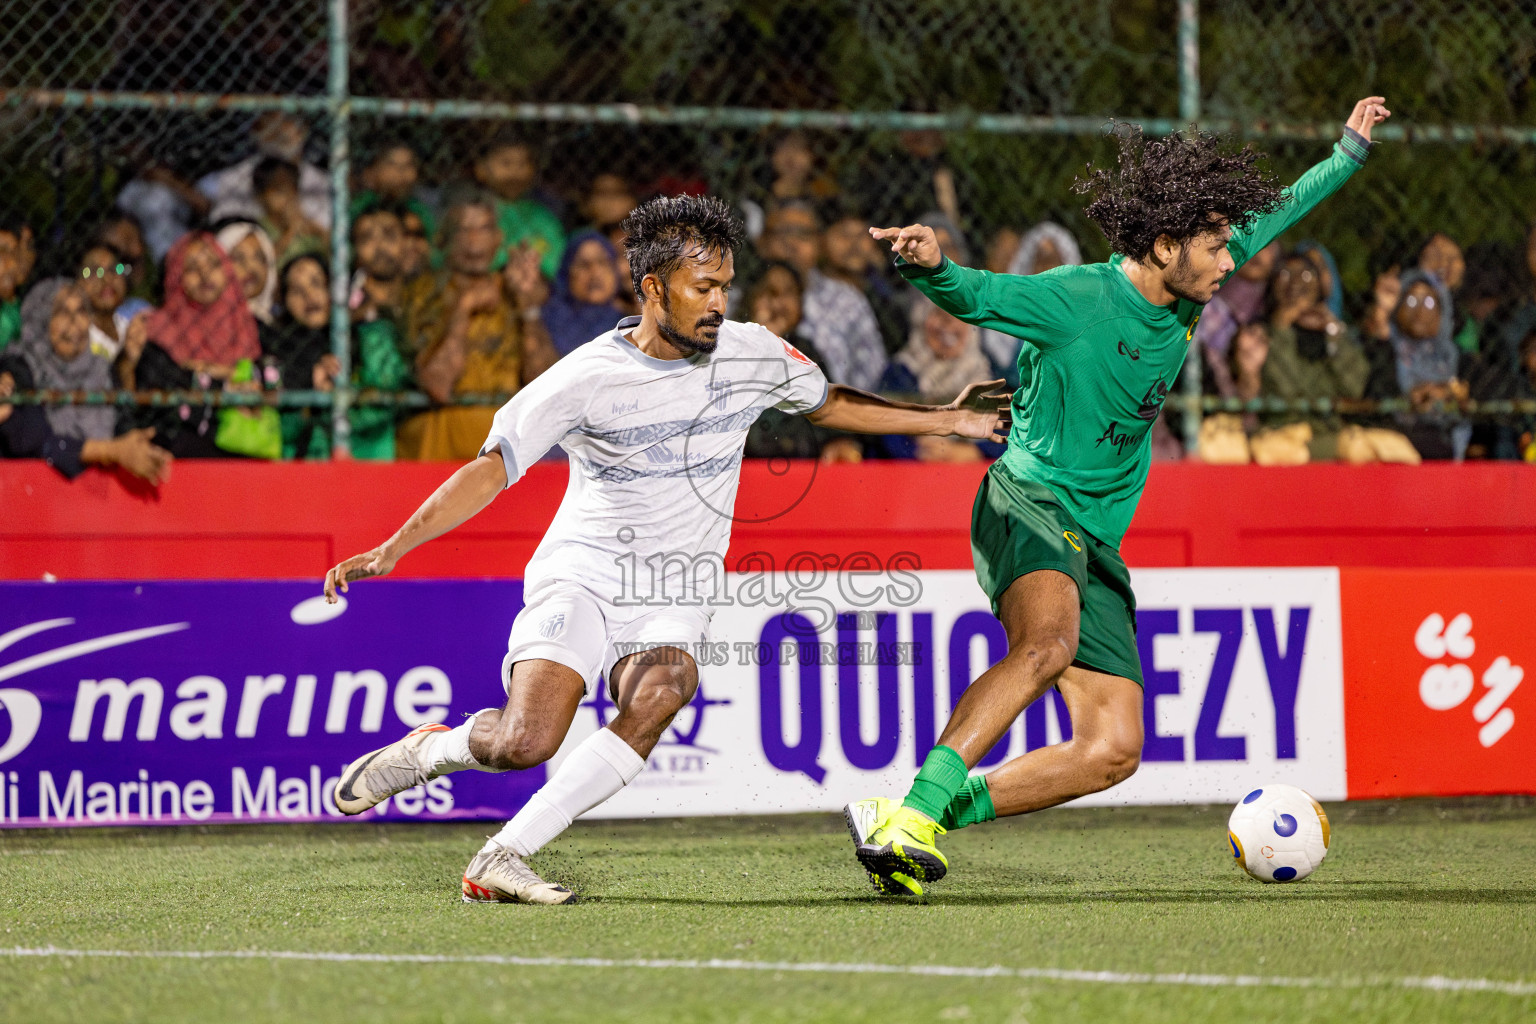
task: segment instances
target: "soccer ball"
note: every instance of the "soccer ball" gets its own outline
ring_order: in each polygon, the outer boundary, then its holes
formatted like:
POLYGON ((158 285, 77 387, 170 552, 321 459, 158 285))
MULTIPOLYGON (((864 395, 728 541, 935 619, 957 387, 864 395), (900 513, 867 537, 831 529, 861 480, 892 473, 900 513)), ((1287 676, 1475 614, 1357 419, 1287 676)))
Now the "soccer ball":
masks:
POLYGON ((1250 792, 1236 805, 1229 819, 1228 836, 1232 856, 1249 875, 1263 882, 1290 882, 1306 878, 1321 864, 1329 848, 1331 838, 1329 821, 1322 807, 1305 791, 1289 785, 1269 784, 1250 792))

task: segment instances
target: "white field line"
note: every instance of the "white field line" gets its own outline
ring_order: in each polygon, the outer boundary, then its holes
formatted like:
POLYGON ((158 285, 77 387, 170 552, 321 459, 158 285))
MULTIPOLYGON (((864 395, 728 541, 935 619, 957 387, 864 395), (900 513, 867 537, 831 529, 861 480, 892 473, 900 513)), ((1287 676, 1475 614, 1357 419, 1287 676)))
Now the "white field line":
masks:
POLYGON ((672 970, 708 970, 840 974, 860 974, 1062 981, 1092 984, 1259 988, 1305 988, 1330 989, 1397 988, 1453 992, 1486 992, 1518 996, 1536 995, 1536 982, 1436 976, 1414 977, 1300 977, 1179 973, 1136 973, 1063 969, 862 963, 760 961, 721 959, 633 959, 534 957, 503 955, 454 955, 242 950, 184 951, 69 949, 50 947, 0 949, 0 958, 102 958, 180 960, 249 960, 388 964, 464 964, 558 968, 565 967, 672 970))

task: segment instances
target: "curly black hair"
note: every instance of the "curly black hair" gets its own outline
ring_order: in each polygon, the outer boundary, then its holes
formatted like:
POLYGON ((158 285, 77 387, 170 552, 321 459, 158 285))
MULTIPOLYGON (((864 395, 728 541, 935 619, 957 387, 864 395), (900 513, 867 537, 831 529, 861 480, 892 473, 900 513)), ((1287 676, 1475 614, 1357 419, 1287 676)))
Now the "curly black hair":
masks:
POLYGON ((624 246, 630 264, 632 283, 637 298, 644 302, 641 283, 646 275, 655 274, 664 282, 681 266, 685 259, 701 254, 723 256, 734 253, 744 240, 744 228, 725 201, 713 196, 658 196, 635 208, 619 225, 626 235, 624 246))
POLYGON ((1150 254, 1159 235, 1181 242, 1209 230, 1212 213, 1224 217, 1234 230, 1245 226, 1256 217, 1276 211, 1288 200, 1276 175, 1256 165, 1264 156, 1249 145, 1235 151, 1224 150, 1225 137, 1192 128, 1153 140, 1145 137, 1140 126, 1121 123, 1111 129, 1119 144, 1116 169, 1091 166, 1073 182, 1073 192, 1090 197, 1085 213, 1100 227, 1114 251, 1140 260, 1150 254))

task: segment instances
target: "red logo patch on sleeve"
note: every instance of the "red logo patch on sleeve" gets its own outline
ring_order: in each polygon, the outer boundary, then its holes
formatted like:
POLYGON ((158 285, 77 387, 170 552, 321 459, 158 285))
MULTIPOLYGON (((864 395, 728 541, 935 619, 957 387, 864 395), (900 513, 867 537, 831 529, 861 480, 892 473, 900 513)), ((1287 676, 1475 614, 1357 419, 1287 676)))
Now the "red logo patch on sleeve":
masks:
POLYGON ((781 339, 784 349, 789 356, 807 365, 814 365, 811 359, 805 355, 788 342, 781 339))

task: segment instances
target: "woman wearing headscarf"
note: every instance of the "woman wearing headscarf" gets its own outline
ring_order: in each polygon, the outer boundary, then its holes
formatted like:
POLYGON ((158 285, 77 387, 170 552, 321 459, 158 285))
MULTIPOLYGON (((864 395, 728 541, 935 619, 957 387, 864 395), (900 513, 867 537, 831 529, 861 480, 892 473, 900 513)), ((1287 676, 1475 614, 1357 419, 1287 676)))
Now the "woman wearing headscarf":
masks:
MULTIPOLYGON (((33 287, 21 306, 22 328, 19 348, 29 367, 37 388, 70 391, 105 391, 113 388, 109 361, 89 350, 90 313, 84 290, 68 278, 46 279, 33 287)), ((60 405, 47 407, 48 422, 56 435, 84 440, 111 438, 115 433, 116 410, 111 405, 60 405)))
MULTIPOLYGON (((908 343, 894 356, 881 383, 881 393, 925 404, 945 405, 954 400, 968 385, 992 379, 992 365, 981 349, 980 330, 953 317, 920 295, 913 303, 908 343)), ((891 434, 880 439, 887 455, 896 458, 914 458, 924 461, 967 462, 1000 456, 1004 444, 953 437, 914 437, 891 434)))
POLYGON ((204 232, 188 233, 172 247, 166 258, 166 293, 164 306, 150 315, 146 327, 147 339, 165 352, 178 367, 224 380, 241 359, 257 359, 261 354, 255 318, 251 314, 232 262, 213 235, 204 232))
MULTIPOLYGON (((316 253, 304 253, 287 261, 276 275, 279 281, 274 323, 260 327, 262 379, 266 387, 294 390, 333 390, 339 363, 331 352, 330 331, 329 270, 324 260, 316 253)), ((328 458, 330 447, 328 410, 315 408, 282 410, 283 458, 328 458)))
POLYGON ((618 252, 607 237, 593 229, 578 233, 569 239, 556 275, 551 296, 542 306, 542 317, 555 349, 562 357, 595 337, 611 331, 621 314, 615 303, 621 287, 628 286, 618 278, 618 252))
MULTIPOLYGON (((165 268, 166 304, 148 316, 143 340, 127 339, 117 367, 123 387, 145 390, 209 389, 231 378, 241 360, 257 360, 261 354, 256 323, 241 292, 233 264, 210 233, 194 231, 175 243, 167 255, 165 268)), ((138 416, 139 426, 155 427, 156 441, 178 457, 227 457, 214 443, 217 416, 212 406, 193 407, 185 405, 170 409, 144 409, 138 416)))
POLYGON ((277 254, 270 236, 258 225, 249 221, 236 221, 223 226, 215 236, 218 244, 229 256, 242 294, 252 315, 260 324, 271 324, 274 319, 274 304, 277 288, 277 254))
POLYGON ((1434 274, 1416 269, 1401 274, 1399 295, 1388 324, 1385 351, 1379 349, 1366 390, 1367 398, 1409 398, 1415 411, 1397 416, 1401 428, 1424 459, 1461 458, 1470 437, 1470 424, 1447 412, 1430 410, 1438 402, 1454 403, 1467 397, 1466 385, 1458 378, 1460 351, 1453 336, 1454 313, 1449 289, 1434 274))
POLYGON ((1308 239, 1298 243, 1294 251, 1308 260, 1320 276, 1325 303, 1333 316, 1342 320, 1343 316, 1343 289, 1337 263, 1330 251, 1317 241, 1308 239))
POLYGON ((38 284, 23 304, 23 332, 19 343, 0 355, 0 458, 38 458, 73 480, 87 465, 118 466, 156 486, 168 476, 171 459, 167 452, 151 444, 152 430, 132 430, 114 438, 114 412, 106 407, 18 405, 6 402, 15 391, 42 388, 100 390, 112 387, 107 361, 89 352, 87 300, 78 286, 62 278, 38 284))
MULTIPOLYGON (((1042 221, 1025 232, 1008 264, 1007 273, 1020 276, 1030 276, 1063 265, 1080 265, 1082 261, 1080 247, 1069 231, 1054 222, 1042 221)), ((992 364, 992 374, 1005 380, 1011 388, 1020 384, 1019 354, 1022 343, 1020 339, 989 329, 981 332, 981 348, 992 364)))

